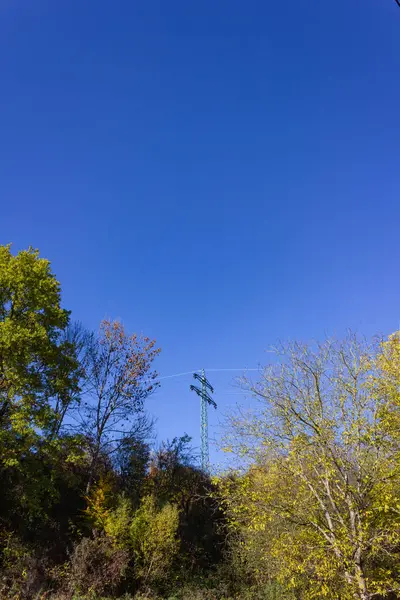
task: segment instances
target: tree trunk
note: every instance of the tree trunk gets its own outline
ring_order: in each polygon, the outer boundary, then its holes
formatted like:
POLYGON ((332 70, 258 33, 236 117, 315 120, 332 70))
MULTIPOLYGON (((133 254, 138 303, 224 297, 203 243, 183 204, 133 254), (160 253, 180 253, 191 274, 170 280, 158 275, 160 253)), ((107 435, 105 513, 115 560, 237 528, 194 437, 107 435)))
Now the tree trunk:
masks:
POLYGON ((358 561, 356 565, 356 574, 359 590, 359 596, 360 600, 371 600, 371 594, 368 592, 366 578, 364 574, 362 566, 361 561, 358 561))
POLYGON ((90 490, 94 479, 95 471, 96 468, 99 455, 99 450, 97 447, 93 455, 91 463, 89 468, 88 479, 86 489, 86 495, 89 495, 90 490))

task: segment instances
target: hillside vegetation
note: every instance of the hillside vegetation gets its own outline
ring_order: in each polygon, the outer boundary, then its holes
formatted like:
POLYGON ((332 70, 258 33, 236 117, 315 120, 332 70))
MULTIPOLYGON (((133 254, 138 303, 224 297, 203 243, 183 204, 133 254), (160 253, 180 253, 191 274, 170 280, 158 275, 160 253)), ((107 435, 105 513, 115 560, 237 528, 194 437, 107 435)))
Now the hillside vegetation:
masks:
POLYGON ((240 385, 255 399, 253 412, 232 412, 225 423, 224 450, 231 458, 232 469, 211 477, 200 469, 191 450, 190 439, 183 432, 154 448, 151 444, 154 425, 146 410, 147 399, 160 386, 154 363, 160 351, 155 340, 126 331, 121 321, 104 320, 96 333, 85 330, 61 304, 61 289, 48 261, 32 248, 14 255, 10 246, 0 246, 0 598, 18 600, 160 599, 181 600, 371 600, 400 598, 400 336, 396 334, 369 342, 349 333, 345 340, 327 340, 319 344, 293 343, 276 348, 277 358, 252 381, 244 378, 240 385))

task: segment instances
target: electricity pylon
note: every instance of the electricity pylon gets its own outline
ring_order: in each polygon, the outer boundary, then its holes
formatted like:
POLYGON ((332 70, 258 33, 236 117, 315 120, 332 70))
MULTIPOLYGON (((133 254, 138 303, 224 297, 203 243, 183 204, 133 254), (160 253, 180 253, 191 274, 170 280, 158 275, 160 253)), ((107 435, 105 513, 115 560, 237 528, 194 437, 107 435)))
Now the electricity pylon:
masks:
POLYGON ((201 440, 201 464, 203 472, 208 473, 209 471, 209 450, 208 427, 208 405, 213 406, 216 410, 217 406, 215 402, 211 397, 209 393, 215 393, 213 388, 206 378, 204 368, 199 375, 199 373, 194 373, 194 379, 198 380, 202 387, 198 387, 194 385, 190 385, 190 390, 195 391, 201 400, 201 420, 200 424, 201 440))

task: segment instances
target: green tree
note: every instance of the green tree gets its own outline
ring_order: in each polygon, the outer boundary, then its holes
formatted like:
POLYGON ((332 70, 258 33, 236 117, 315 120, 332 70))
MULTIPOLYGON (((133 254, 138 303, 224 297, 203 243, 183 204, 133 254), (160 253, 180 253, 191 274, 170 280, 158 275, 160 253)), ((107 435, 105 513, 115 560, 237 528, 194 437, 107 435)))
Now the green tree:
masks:
POLYGON ((0 247, 0 421, 2 430, 12 429, 19 434, 36 429, 45 429, 50 428, 57 414, 51 410, 50 401, 56 397, 65 403, 77 386, 77 362, 72 345, 65 341, 60 343, 61 334, 68 325, 69 313, 61 307, 60 286, 51 270, 49 261, 39 257, 38 251, 31 249, 19 252, 16 256, 12 255, 10 245, 0 247))
POLYGON ((61 307, 60 285, 51 270, 49 261, 39 257, 38 251, 31 248, 13 255, 10 245, 0 247, 0 410, 1 480, 8 483, 7 492, 10 496, 9 508, 14 512, 19 507, 38 514, 54 497, 54 486, 48 466, 50 455, 57 450, 57 441, 53 439, 53 433, 61 417, 55 406, 69 405, 78 392, 79 368, 74 346, 62 337, 69 320, 69 313, 61 307))
POLYGON ((231 421, 231 437, 226 449, 238 454, 253 465, 243 476, 223 483, 230 491, 225 496, 232 524, 242 528, 246 545, 259 553, 262 559, 259 565, 266 561, 275 576, 304 593, 307 598, 353 599, 369 600, 400 589, 398 550, 400 542, 400 476, 399 443, 390 430, 388 415, 394 404, 392 397, 376 387, 382 377, 379 367, 381 349, 371 348, 350 336, 343 343, 327 342, 314 349, 300 344, 292 344, 279 350, 282 364, 266 367, 258 383, 244 380, 242 385, 260 401, 260 410, 248 416, 234 415, 231 421))
POLYGON ((148 473, 150 458, 150 445, 143 440, 135 436, 128 435, 121 440, 113 457, 113 466, 116 471, 118 486, 120 490, 127 495, 136 509, 139 506, 148 473))

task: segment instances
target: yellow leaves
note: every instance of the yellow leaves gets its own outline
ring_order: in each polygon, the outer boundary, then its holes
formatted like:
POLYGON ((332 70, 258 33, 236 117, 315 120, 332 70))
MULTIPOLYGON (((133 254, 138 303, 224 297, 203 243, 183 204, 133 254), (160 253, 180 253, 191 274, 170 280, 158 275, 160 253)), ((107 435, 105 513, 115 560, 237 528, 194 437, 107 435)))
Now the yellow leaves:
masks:
POLYGON ((167 504, 159 508, 153 496, 144 496, 138 510, 134 511, 130 501, 123 496, 119 497, 116 508, 111 508, 112 496, 110 482, 106 479, 102 479, 87 499, 88 505, 85 512, 94 526, 101 530, 112 540, 115 547, 128 550, 133 553, 135 560, 135 573, 138 578, 151 579, 160 579, 166 574, 171 563, 179 549, 179 541, 177 537, 177 531, 179 523, 179 512, 176 506, 167 504))
POLYGON ((10 422, 11 426, 15 433, 21 435, 25 433, 29 424, 29 419, 24 411, 19 410, 13 413, 10 417, 10 422))
POLYGON ((400 332, 396 332, 388 337, 388 339, 380 344, 380 352, 376 358, 375 365, 377 372, 370 377, 370 387, 374 394, 381 396, 392 405, 392 409, 387 413, 382 416, 387 419, 394 418, 398 421, 399 417, 394 408, 400 406, 400 332))
POLYGON ((5 467, 18 467, 19 463, 19 461, 17 458, 13 458, 9 457, 11 458, 7 458, 2 461, 5 467))
POLYGON ((111 495, 112 489, 112 485, 109 479, 105 478, 101 478, 98 484, 93 488, 88 496, 86 496, 87 506, 84 512, 94 527, 100 530, 104 530, 110 513, 110 505, 112 500, 111 495))
POLYGON ((160 510, 156 504, 155 499, 151 496, 143 497, 141 506, 135 514, 129 528, 130 545, 136 555, 136 568, 139 575, 144 578, 161 579, 166 573, 179 548, 179 542, 176 535, 179 523, 179 513, 177 507, 167 503, 160 510))
POLYGON ((103 524, 106 535, 110 537, 116 546, 122 548, 129 546, 129 530, 132 519, 132 508, 131 504, 127 498, 121 497, 116 508, 113 510, 105 511, 103 517, 103 524))
MULTIPOLYGON (((353 587, 344 578, 343 571, 345 563, 355 583, 354 542, 351 536, 348 511, 356 508, 352 501, 347 505, 343 497, 336 471, 328 461, 318 463, 318 458, 311 453, 307 461, 303 455, 302 462, 294 451, 285 458, 266 461, 265 466, 253 466, 244 475, 220 480, 225 500, 231 530, 239 532, 243 542, 239 547, 245 561, 255 559, 255 565, 266 564, 270 573, 281 582, 294 589, 306 589, 305 598, 336 600, 336 590, 340 588, 340 598, 353 598, 353 587), (321 497, 331 511, 340 510, 341 524, 335 512, 332 513, 334 532, 333 538, 320 503, 321 497), (332 501, 328 496, 323 477, 327 477, 332 496, 332 501), (307 482, 316 490, 317 497, 310 489, 307 482), (336 509, 332 508, 331 502, 335 502, 336 509)), ((376 500, 361 514, 358 532, 360 543, 367 545, 371 535, 378 535, 371 528, 371 524, 377 525, 381 514, 386 523, 393 522, 393 508, 400 503, 400 499, 396 494, 397 487, 386 481, 377 491, 376 500)), ((397 547, 399 534, 390 533, 390 527, 382 531, 382 537, 376 537, 376 549, 383 546, 397 547)), ((371 554, 376 552, 375 546, 369 550, 371 554)))
POLYGON ((226 447, 222 447, 222 451, 225 453, 232 453, 233 451, 233 450, 232 446, 224 446, 226 447))
MULTIPOLYGON (((396 551, 400 543, 400 453, 398 444, 400 427, 400 332, 383 341, 378 351, 352 336, 342 342, 328 342, 313 349, 294 344, 284 348, 285 365, 264 372, 262 379, 256 386, 247 382, 247 390, 256 392, 264 407, 254 415, 235 416, 230 420, 229 448, 253 456, 256 447, 258 462, 243 475, 235 477, 221 486, 230 527, 242 537, 245 543, 241 549, 243 560, 256 556, 258 562, 271 559, 277 578, 305 591, 304 597, 348 600, 358 593, 356 556, 361 553, 363 565, 380 564, 383 554, 386 561, 398 561, 396 551)), ((368 586, 384 591, 392 588, 392 568, 386 571, 375 568, 368 586)))

